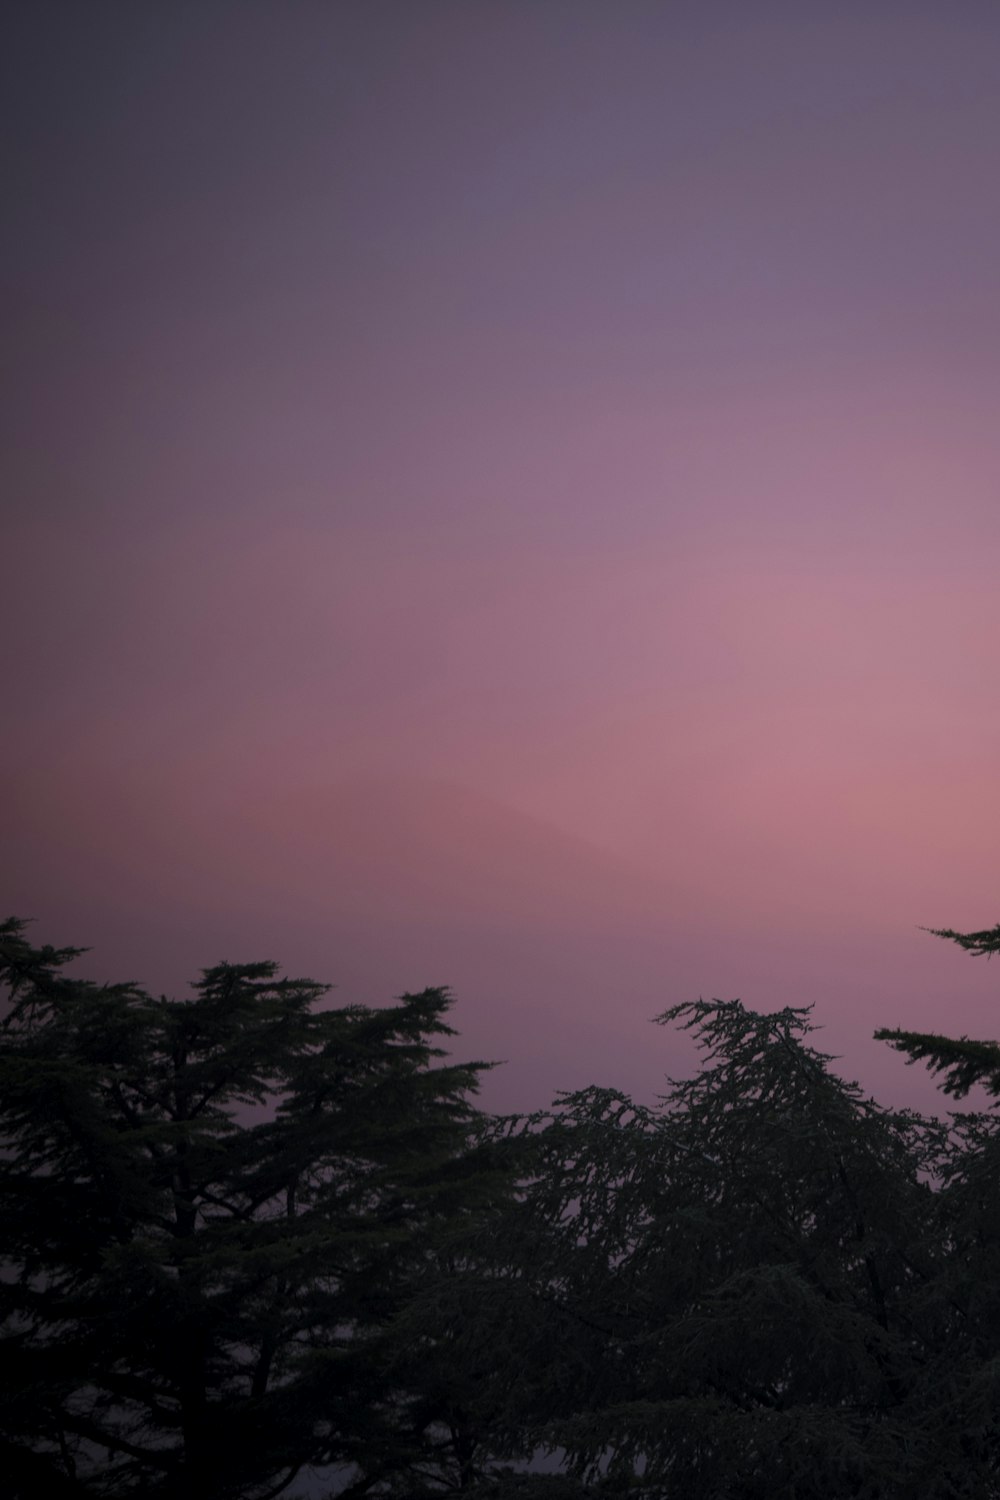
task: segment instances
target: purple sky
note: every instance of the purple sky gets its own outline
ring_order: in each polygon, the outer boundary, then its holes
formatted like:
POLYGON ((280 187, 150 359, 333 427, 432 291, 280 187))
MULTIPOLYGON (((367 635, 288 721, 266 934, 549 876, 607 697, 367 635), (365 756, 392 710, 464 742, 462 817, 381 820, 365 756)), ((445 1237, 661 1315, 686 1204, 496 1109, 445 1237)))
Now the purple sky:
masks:
POLYGON ((999 920, 1000 594, 1000 18, 991 4, 789 5, 367 0, 333 5, 20 5, 7 21, 3 91, 14 168, 8 194, 3 607, 7 625, 3 909, 38 917, 38 938, 94 944, 93 972, 173 986, 216 959, 273 956, 367 1002, 442 981, 456 988, 460 1048, 511 1060, 489 1085, 491 1104, 544 1104, 555 1088, 601 1080, 651 1094, 689 1055, 646 1019, 683 998, 739 995, 760 1009, 810 1001, 845 1069, 888 1100, 930 1104, 934 1092, 869 1036, 878 1023, 1000 1035, 995 972, 917 931, 917 924, 979 927, 999 920))

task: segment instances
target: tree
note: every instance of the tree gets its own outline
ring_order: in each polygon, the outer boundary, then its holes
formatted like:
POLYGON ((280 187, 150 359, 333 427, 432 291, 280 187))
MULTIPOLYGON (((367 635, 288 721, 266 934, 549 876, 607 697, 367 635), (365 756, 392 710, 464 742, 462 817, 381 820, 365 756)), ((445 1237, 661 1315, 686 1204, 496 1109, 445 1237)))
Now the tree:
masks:
MULTIPOLYGON (((939 1407, 953 1430, 961 1434, 962 1449, 981 1465, 982 1487, 973 1494, 1000 1495, 1000 1193, 1000 1122, 994 1105, 990 1110, 951 1114, 951 1148, 941 1166, 938 1195, 944 1256, 935 1294, 938 1307, 944 1311, 949 1334, 947 1349, 939 1364, 939 1407)), ((1000 1044, 994 1041, 882 1028, 874 1034, 908 1056, 909 1063, 924 1061, 932 1073, 943 1074, 942 1091, 961 1100, 976 1086, 995 1099, 1000 1097, 1000 1044)), ((973 957, 988 957, 1000 951, 1000 926, 962 934, 952 929, 927 929, 934 935, 954 942, 973 957)))
MULTIPOLYGON (((934 1033, 925 1033, 883 1028, 874 1033, 876 1039, 888 1041, 895 1049, 908 1055, 910 1062, 925 1061, 932 1073, 943 1073, 942 1091, 956 1098, 963 1098, 978 1084, 994 1097, 1000 1096, 1000 1044, 994 1041, 979 1041, 963 1037, 955 1039, 934 1033)), ((1000 924, 991 929, 962 934, 951 929, 926 929, 934 935, 953 941, 974 956, 990 957, 1000 951, 1000 924)))
MULTIPOLYGON (((279 977, 270 963, 207 969, 188 1002, 155 999, 135 985, 96 986, 65 974, 78 949, 31 948, 19 922, 0 926, 0 981, 6 993, 0 1050, 0 1460, 11 1497, 261 1500, 285 1491, 304 1465, 327 1466, 338 1497, 558 1500, 635 1495, 651 1500, 981 1500, 1000 1496, 1000 1123, 995 1111, 951 1115, 950 1122, 883 1108, 833 1071, 833 1059, 815 1047, 807 1008, 759 1014, 734 1001, 679 1004, 660 1018, 694 1032, 703 1064, 652 1108, 597 1086, 563 1097, 541 1115, 489 1121, 469 1102, 483 1064, 445 1064, 447 993, 430 989, 382 1010, 328 1007, 323 985, 279 977)), ((917 1055, 994 1078, 987 1044, 889 1033, 917 1055)), ((998 951, 1000 930, 950 936, 974 953, 998 951)))
POLYGON ((525 1459, 545 1448, 562 1462, 560 1476, 509 1477, 511 1494, 640 1495, 662 1500, 826 1500, 832 1497, 984 1497, 998 1492, 998 1436, 985 1415, 986 1383, 971 1393, 967 1308, 954 1301, 952 1204, 936 1187, 954 1151, 947 1125, 877 1105, 831 1071, 831 1059, 811 1045, 808 1012, 794 1007, 764 1016, 733 1002, 702 1002, 674 1007, 661 1018, 695 1030, 705 1061, 695 1078, 673 1082, 660 1108, 642 1108, 617 1091, 592 1088, 566 1097, 552 1112, 519 1127, 534 1161, 504 1234, 496 1234, 493 1276, 506 1279, 507 1296, 482 1301, 494 1321, 478 1333, 494 1354, 490 1405, 495 1432, 525 1459))
POLYGON ((280 1494, 304 1465, 336 1465, 344 1483, 370 1493, 429 1456, 428 1427, 412 1420, 421 1393, 405 1386, 394 1323, 439 1244, 496 1196, 496 1182, 475 1142, 481 1125, 470 1100, 484 1063, 443 1064, 448 992, 431 988, 384 1009, 326 1007, 324 984, 278 976, 275 964, 218 965, 205 971, 186 1002, 154 997, 133 983, 97 986, 64 973, 81 949, 30 946, 21 922, 0 925, 0 983, 6 995, 0 1052, 0 1457, 11 1497, 150 1496, 170 1500, 259 1500, 280 1494))

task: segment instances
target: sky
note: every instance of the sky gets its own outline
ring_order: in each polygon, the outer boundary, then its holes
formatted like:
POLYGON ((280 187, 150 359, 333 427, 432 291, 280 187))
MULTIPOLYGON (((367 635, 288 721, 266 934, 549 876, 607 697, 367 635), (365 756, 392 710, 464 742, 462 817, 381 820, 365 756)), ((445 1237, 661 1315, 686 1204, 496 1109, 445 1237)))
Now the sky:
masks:
POLYGON ((990 3, 746 4, 583 0, 349 0, 327 5, 32 3, 10 10, 1 90, 8 150, 3 427, 4 838, 0 907, 35 919, 38 940, 92 945, 88 972, 176 990, 208 963, 267 957, 335 984, 334 1001, 382 1003, 406 989, 452 985, 458 1053, 502 1059, 483 1096, 492 1108, 541 1108, 557 1089, 607 1082, 650 1098, 693 1063, 683 1041, 648 1024, 665 1007, 703 994, 767 1009, 812 1003, 822 1045, 885 1102, 935 1106, 934 1086, 870 1037, 877 1024, 998 1036, 997 972, 919 930, 998 922, 1000 535, 1000 16, 990 3))

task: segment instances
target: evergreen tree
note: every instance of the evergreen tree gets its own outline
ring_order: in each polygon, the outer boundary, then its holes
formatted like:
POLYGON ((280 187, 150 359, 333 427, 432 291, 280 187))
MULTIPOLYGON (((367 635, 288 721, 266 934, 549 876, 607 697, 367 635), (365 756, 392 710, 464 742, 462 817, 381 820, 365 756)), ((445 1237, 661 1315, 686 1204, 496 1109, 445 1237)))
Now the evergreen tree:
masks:
MULTIPOLYGON (((765 1015, 718 1000, 676 1006, 660 1019, 694 1031, 703 1065, 651 1108, 596 1086, 564 1097, 543 1115, 488 1121, 469 1102, 483 1064, 445 1064, 447 993, 430 989, 382 1010, 328 1007, 323 985, 280 977, 270 963, 207 969, 187 1002, 154 998, 134 984, 94 986, 64 972, 79 950, 30 947, 19 922, 0 926, 0 981, 6 994, 0 1043, 0 1463, 11 1500, 39 1496, 251 1500, 280 1495, 309 1464, 326 1468, 330 1496, 427 1500, 442 1493, 544 1500, 635 1495, 657 1500, 982 1500, 1000 1496, 1000 1126, 995 1111, 932 1119, 881 1107, 835 1074, 803 1007, 765 1015)), ((943 1069, 951 1093, 981 1081, 1000 1095, 1000 1061, 981 1044, 893 1032, 891 1042, 943 1069)), ((975 954, 999 950, 999 930, 948 936, 975 954)))
MULTIPOLYGON (((964 1098, 974 1086, 982 1086, 992 1097, 1000 1096, 1000 1045, 995 1041, 981 1041, 963 1037, 955 1039, 934 1033, 924 1033, 884 1028, 875 1032, 875 1038, 887 1041, 897 1050, 907 1054, 911 1062, 924 1061, 932 1073, 943 1073, 942 1091, 956 1098, 964 1098)), ((991 929, 963 934, 950 929, 927 929, 934 935, 953 941, 972 955, 990 957, 1000 951, 1000 924, 991 929)))
POLYGON ((671 1009, 663 1019, 694 1028, 706 1056, 695 1078, 673 1083, 660 1108, 641 1108, 616 1091, 591 1089, 566 1097, 551 1114, 521 1126, 534 1162, 504 1236, 496 1235, 494 1276, 506 1279, 506 1297, 481 1300, 495 1324, 482 1332, 495 1356, 490 1396, 495 1432, 524 1462, 545 1448, 560 1461, 560 1476, 509 1476, 510 1494, 637 1495, 663 1500, 824 1500, 842 1496, 981 1499, 996 1492, 998 1447, 984 1417, 985 1385, 971 1396, 962 1330, 967 1312, 952 1299, 950 1207, 934 1187, 950 1160, 951 1138, 941 1123, 882 1108, 830 1071, 830 1058, 810 1045, 808 1013, 798 1008, 761 1016, 735 1003, 700 1002, 671 1009))
POLYGON ((135 984, 96 985, 63 972, 81 950, 31 947, 19 921, 0 926, 0 981, 6 993, 0 1055, 0 1461, 11 1498, 147 1495, 168 1500, 259 1500, 280 1494, 305 1465, 336 1466, 343 1482, 366 1494, 433 1456, 424 1430, 411 1420, 420 1396, 405 1384, 407 1360, 393 1326, 438 1246, 488 1200, 496 1186, 474 1147, 480 1121, 469 1100, 484 1064, 445 1065, 438 1039, 449 1036, 447 992, 427 989, 385 1009, 325 1007, 326 985, 278 976, 274 964, 218 965, 205 971, 187 1002, 152 997, 135 984))

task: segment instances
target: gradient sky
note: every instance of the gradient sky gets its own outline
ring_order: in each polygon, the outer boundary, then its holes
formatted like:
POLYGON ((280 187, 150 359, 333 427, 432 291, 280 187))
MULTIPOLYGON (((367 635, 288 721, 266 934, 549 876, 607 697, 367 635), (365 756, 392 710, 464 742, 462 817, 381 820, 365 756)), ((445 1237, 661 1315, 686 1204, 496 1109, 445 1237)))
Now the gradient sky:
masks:
POLYGON ((933 1103, 935 1093, 869 1036, 878 1023, 1000 1035, 995 971, 918 932, 918 924, 979 927, 998 921, 1000 784, 1000 15, 992 3, 756 4, 463 0, 272 5, 32 4, 7 16, 3 92, 8 148, 3 520, 5 909, 37 917, 38 939, 94 944, 93 973, 174 986, 207 962, 268 956, 336 982, 340 998, 381 1002, 404 987, 452 983, 462 1049, 510 1059, 490 1083, 490 1103, 543 1105, 555 1088, 610 1081, 649 1095, 688 1055, 646 1019, 679 999, 739 995, 760 1009, 811 1002, 844 1069, 891 1102, 933 1103))

